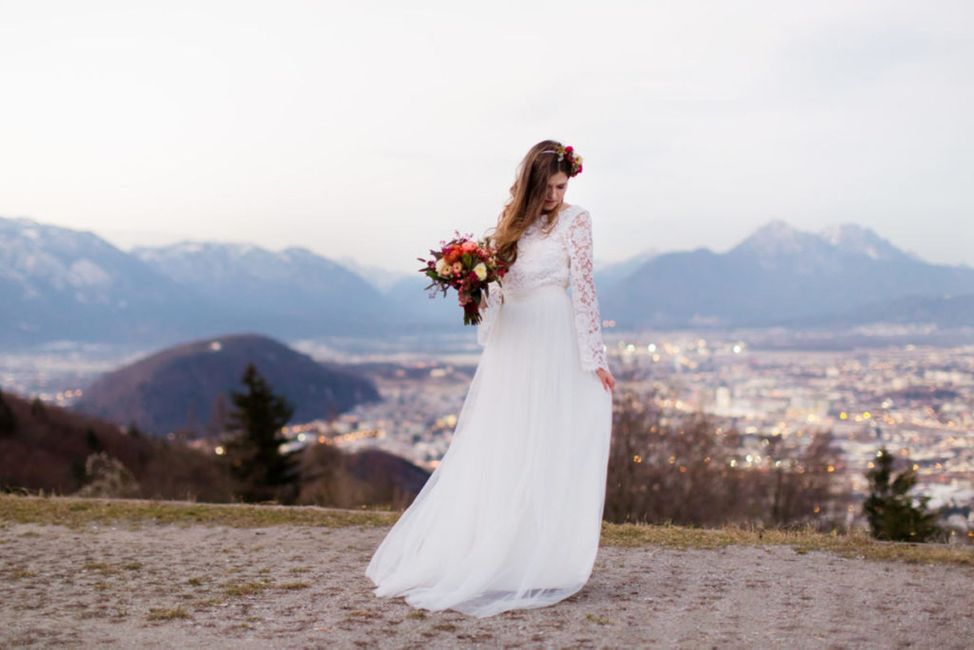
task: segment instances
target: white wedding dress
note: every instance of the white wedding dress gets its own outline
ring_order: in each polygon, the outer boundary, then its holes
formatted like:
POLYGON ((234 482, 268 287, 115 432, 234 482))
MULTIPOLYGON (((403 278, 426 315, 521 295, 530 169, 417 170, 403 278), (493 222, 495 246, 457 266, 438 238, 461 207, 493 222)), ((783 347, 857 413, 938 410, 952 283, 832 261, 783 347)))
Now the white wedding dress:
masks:
POLYGON ((452 609, 482 618, 513 609, 551 605, 577 592, 589 580, 599 546, 612 418, 612 398, 594 371, 607 366, 598 304, 592 274, 592 235, 590 214, 578 206, 566 206, 549 234, 533 223, 518 242, 518 257, 503 279, 503 287, 492 286, 477 338, 484 348, 457 421, 451 445, 423 488, 378 546, 365 572, 375 585, 375 596, 402 596, 411 606, 432 610, 452 609))

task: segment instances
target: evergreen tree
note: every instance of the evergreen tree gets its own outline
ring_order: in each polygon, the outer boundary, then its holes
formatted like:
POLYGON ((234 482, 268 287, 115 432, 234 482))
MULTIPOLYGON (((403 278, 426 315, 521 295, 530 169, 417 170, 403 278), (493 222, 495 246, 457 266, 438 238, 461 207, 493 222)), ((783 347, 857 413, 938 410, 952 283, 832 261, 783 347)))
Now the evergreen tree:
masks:
POLYGON ((0 391, 0 435, 9 435, 14 433, 17 427, 17 423, 16 418, 11 408, 4 399, 3 396, 2 391, 0 391))
POLYGON ((226 453, 232 474, 242 483, 242 497, 247 501, 278 500, 286 503, 293 499, 296 485, 296 463, 293 455, 281 453, 280 446, 287 441, 281 431, 293 414, 293 408, 284 397, 274 394, 267 382, 259 373, 253 363, 248 363, 242 381, 248 389, 244 392, 230 392, 230 398, 234 407, 230 414, 230 428, 235 436, 226 443, 226 453))
POLYGON ((103 447, 95 431, 91 428, 87 428, 85 432, 85 439, 88 447, 91 452, 95 453, 103 451, 103 447))
POLYGON ((893 478, 893 457, 884 446, 878 453, 875 467, 867 472, 866 476, 870 483, 870 493, 863 506, 868 519, 872 535, 880 540, 922 542, 928 540, 940 531, 936 523, 937 514, 926 511, 926 505, 929 497, 919 497, 919 507, 913 505, 912 497, 907 493, 916 485, 917 479, 916 471, 909 467, 893 478))
POLYGON ((31 415, 36 418, 43 418, 46 414, 46 408, 43 402, 40 398, 35 396, 31 403, 31 415))

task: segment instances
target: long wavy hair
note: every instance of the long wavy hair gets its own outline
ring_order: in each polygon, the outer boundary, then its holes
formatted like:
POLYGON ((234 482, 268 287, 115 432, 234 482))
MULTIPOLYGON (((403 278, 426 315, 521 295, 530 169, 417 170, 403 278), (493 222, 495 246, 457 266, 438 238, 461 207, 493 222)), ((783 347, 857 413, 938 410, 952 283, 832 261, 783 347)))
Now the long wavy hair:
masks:
POLYGON ((510 197, 498 219, 497 225, 488 232, 488 237, 496 248, 498 257, 510 265, 517 259, 517 243, 526 229, 539 219, 543 219, 542 228, 547 234, 553 228, 562 205, 560 204, 548 213, 542 211, 549 179, 560 171, 570 176, 571 164, 567 158, 559 161, 557 155, 542 152, 554 150, 562 145, 558 142, 553 140, 545 140, 533 145, 519 165, 514 183, 510 189, 510 197))

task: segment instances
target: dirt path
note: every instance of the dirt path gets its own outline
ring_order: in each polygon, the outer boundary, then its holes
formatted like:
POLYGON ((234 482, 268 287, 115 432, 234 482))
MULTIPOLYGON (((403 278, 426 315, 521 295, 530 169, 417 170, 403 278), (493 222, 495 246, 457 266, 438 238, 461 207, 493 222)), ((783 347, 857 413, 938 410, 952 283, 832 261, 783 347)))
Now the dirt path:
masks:
POLYGON ((590 582, 574 597, 548 608, 507 613, 480 621, 455 612, 428 613, 410 608, 403 600, 375 599, 363 570, 387 528, 276 527, 249 529, 196 525, 89 526, 79 529, 18 523, 0 529, 0 647, 39 646, 208 647, 312 647, 451 648, 460 646, 503 647, 786 647, 790 648, 879 647, 968 648, 974 641, 974 569, 953 565, 922 565, 843 558, 819 551, 800 554, 785 546, 732 546, 716 550, 602 547, 590 582))

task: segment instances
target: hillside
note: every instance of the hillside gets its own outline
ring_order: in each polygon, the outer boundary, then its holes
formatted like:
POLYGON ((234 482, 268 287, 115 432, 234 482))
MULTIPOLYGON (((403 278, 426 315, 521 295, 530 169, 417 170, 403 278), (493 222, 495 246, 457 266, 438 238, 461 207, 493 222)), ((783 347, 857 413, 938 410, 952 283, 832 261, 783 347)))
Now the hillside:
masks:
MULTIPOLYGON (((0 489, 62 495, 76 493, 86 482, 85 462, 92 453, 102 452, 119 461, 135 480, 131 496, 159 499, 192 499, 207 502, 228 502, 234 500, 235 486, 215 455, 144 434, 124 432, 119 426, 94 417, 2 392, 0 400, 13 415, 14 429, 0 429, 0 489)), ((406 460, 384 451, 372 449, 347 454, 331 445, 314 445, 302 454, 299 503, 357 507, 375 504, 405 506, 421 489, 430 474, 406 460)))
POLYGON ((971 549, 878 543, 858 535, 837 537, 806 531, 788 533, 730 528, 707 530, 669 526, 605 525, 592 576, 580 592, 554 606, 477 619, 451 611, 432 612, 410 608, 401 598, 376 598, 363 570, 397 514, 313 508, 227 506, 150 502, 0 497, 0 540, 7 552, 0 559, 0 645, 217 647, 442 648, 471 647, 833 647, 886 648, 892 638, 901 647, 964 649, 974 633, 969 607, 974 561, 971 549))
POLYGON ((4 392, 1 400, 12 410, 16 423, 14 430, 0 434, 0 489, 23 489, 33 492, 72 494, 81 488, 85 481, 85 462, 90 454, 102 451, 121 462, 138 483, 140 496, 151 498, 194 498, 206 501, 231 501, 232 485, 220 468, 215 457, 184 446, 142 435, 130 435, 113 423, 55 406, 35 402, 4 392))
POLYGON ((194 341, 162 350, 101 376, 85 389, 83 396, 74 406, 77 410, 125 425, 134 423, 141 429, 160 436, 170 432, 190 432, 197 435, 218 433, 226 423, 230 391, 243 391, 241 380, 247 363, 253 362, 275 392, 286 397, 294 407, 293 423, 333 417, 359 404, 380 400, 378 391, 370 380, 337 364, 323 364, 271 338, 250 334, 235 334, 194 341))

